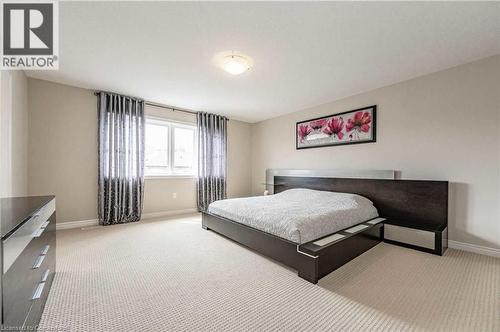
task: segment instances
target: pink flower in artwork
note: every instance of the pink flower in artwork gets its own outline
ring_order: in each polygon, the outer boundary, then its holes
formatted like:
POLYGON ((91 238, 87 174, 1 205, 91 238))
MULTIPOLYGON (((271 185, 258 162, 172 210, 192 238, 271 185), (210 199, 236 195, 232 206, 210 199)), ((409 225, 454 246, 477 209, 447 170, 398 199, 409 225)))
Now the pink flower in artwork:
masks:
POLYGON ((323 131, 326 134, 330 136, 332 135, 337 136, 337 138, 341 140, 343 138, 344 134, 342 131, 344 127, 344 122, 342 118, 342 117, 338 118, 332 118, 327 124, 323 131))
POLYGON ((326 125, 327 121, 326 119, 318 119, 320 120, 316 120, 312 121, 309 123, 311 128, 314 130, 320 129, 322 128, 326 125))
POLYGON ((301 144, 307 136, 312 132, 312 130, 308 125, 300 124, 298 128, 298 135, 300 139, 301 144))
POLYGON ((354 117, 347 120, 346 129, 349 132, 353 130, 354 129, 358 131, 367 132, 370 130, 371 116, 369 112, 364 112, 360 111, 355 113, 354 117))

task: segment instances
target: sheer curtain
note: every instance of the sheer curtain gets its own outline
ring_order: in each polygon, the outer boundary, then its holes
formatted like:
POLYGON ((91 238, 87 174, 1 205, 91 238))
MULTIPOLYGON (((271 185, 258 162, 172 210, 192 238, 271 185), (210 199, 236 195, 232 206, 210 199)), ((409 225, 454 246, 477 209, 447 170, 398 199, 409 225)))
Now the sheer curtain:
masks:
POLYGON ((143 206, 144 186, 144 130, 145 126, 144 101, 125 96, 103 92, 98 92, 97 99, 99 128, 98 139, 98 216, 100 225, 109 225, 136 221, 140 220, 143 206))
POLYGON ((226 198, 226 175, 227 141, 227 118, 225 117, 209 113, 199 112, 197 116, 198 152, 198 156, 199 160, 198 164, 197 201, 199 211, 206 211, 210 203, 214 201, 226 198))

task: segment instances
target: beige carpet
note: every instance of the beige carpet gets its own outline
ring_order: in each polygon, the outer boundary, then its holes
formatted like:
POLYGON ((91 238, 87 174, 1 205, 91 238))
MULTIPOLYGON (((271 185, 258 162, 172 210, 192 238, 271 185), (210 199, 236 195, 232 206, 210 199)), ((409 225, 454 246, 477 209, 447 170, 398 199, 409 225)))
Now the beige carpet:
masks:
POLYGON ((198 215, 173 220, 153 221, 124 225, 58 232, 57 273, 40 326, 42 331, 270 331, 381 330, 500 331, 500 260, 455 250, 448 250, 445 256, 440 257, 382 243, 321 280, 317 286, 300 279, 295 272, 238 245, 210 231, 202 230, 198 215))

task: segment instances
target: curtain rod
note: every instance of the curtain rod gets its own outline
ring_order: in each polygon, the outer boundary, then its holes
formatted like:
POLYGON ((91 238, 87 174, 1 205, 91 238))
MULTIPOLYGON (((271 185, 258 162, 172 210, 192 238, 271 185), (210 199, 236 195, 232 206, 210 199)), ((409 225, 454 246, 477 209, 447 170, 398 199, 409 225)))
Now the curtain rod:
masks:
MULTIPOLYGON (((175 108, 171 106, 161 104, 148 101, 144 101, 145 104, 150 106, 167 109, 172 111, 175 112, 182 112, 195 115, 198 113, 194 111, 193 111, 175 108)), ((98 90, 100 91, 94 91, 94 95, 98 96, 97 95, 101 92, 104 92, 114 94, 116 94, 112 92, 102 91, 98 90)))
MULTIPOLYGON (((194 115, 195 115, 199 112, 182 109, 180 109, 165 105, 157 103, 146 101, 144 101, 145 104, 150 106, 167 109, 172 111, 175 112, 182 112, 194 115)), ((226 117, 226 119, 229 123, 230 119, 226 117)))
POLYGON ((167 109, 171 110, 174 112, 182 112, 195 115, 198 113, 194 111, 179 109, 169 106, 165 105, 147 101, 145 101, 145 104, 150 106, 167 109))

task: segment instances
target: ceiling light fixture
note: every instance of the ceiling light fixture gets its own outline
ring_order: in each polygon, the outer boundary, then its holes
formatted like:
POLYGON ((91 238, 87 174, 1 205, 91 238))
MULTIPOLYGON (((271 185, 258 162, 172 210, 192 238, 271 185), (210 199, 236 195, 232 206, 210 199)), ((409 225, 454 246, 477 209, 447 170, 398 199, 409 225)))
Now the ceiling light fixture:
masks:
POLYGON ((220 67, 230 74, 235 75, 239 75, 249 70, 252 66, 252 59, 249 57, 241 54, 237 54, 234 52, 230 52, 228 55, 225 51, 220 57, 220 67))

